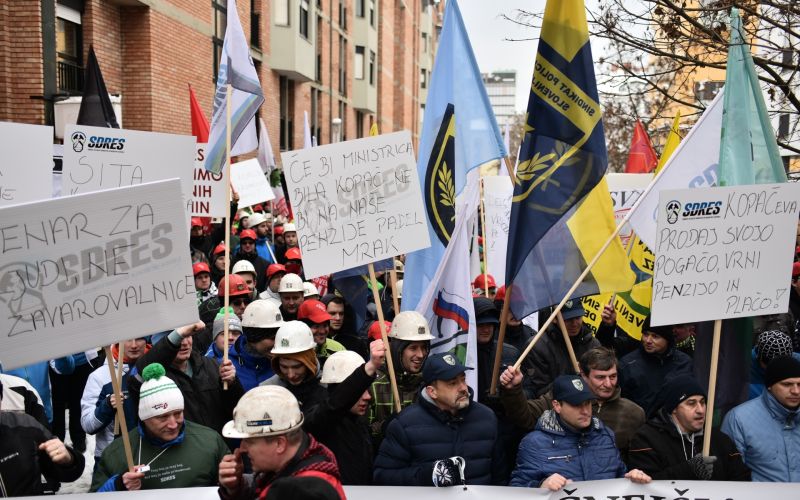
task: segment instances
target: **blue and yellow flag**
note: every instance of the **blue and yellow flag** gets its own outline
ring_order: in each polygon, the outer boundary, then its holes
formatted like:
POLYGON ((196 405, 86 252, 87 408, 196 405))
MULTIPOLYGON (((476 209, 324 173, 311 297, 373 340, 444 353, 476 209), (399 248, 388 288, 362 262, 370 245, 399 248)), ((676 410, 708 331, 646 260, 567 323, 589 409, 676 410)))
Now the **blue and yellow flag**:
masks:
MULTIPOLYGON (((612 206, 606 183, 601 181, 607 166, 606 149, 583 0, 549 0, 546 7, 528 106, 525 130, 515 182, 510 226, 506 282, 515 284, 511 296, 511 307, 515 317, 521 318, 541 308, 558 302, 615 228, 612 206)), ((634 278, 621 244, 617 238, 573 296, 577 297, 608 291, 629 290, 634 278)))

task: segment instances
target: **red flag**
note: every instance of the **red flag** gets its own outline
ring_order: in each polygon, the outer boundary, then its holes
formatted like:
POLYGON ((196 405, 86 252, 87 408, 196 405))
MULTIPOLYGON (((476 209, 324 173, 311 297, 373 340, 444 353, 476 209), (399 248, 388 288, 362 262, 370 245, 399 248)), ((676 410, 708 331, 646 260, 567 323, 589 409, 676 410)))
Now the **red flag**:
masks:
POLYGON ((195 94, 190 84, 189 89, 190 103, 191 117, 192 133, 197 139, 197 143, 207 143, 210 130, 210 125, 204 113, 197 100, 197 99, 195 94))
POLYGON ((629 156, 626 164, 625 173, 648 173, 653 172, 658 162, 657 156, 641 121, 637 120, 630 148, 629 156))

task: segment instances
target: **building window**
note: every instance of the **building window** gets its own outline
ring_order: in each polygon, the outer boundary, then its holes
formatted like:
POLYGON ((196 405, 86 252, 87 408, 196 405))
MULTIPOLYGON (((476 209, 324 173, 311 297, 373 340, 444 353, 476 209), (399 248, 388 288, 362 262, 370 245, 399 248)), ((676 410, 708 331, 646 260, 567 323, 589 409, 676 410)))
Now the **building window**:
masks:
POLYGON ((273 6, 274 4, 273 21, 276 26, 290 26, 290 0, 275 0, 273 6))
POLYGON ((347 75, 347 43, 343 35, 339 35, 339 91, 340 95, 344 96, 346 95, 347 75))
POLYGON ((355 15, 360 18, 364 18, 365 16, 365 1, 367 0, 355 0, 355 15))
POLYGON ((299 32, 304 38, 309 39, 309 5, 308 0, 300 0, 299 15, 299 32))
POLYGON ((365 47, 356 45, 355 48, 354 71, 354 78, 358 80, 363 80, 364 78, 365 51, 365 47))
POLYGON ((429 52, 428 51, 428 34, 424 32, 421 33, 422 41, 422 51, 425 53, 429 52))
POLYGON ((356 111, 356 138, 360 138, 364 137, 364 113, 360 111, 356 111))
POLYGON ((261 19, 258 5, 256 0, 250 0, 250 46, 260 49, 261 45, 260 27, 261 19))
POLYGON ((213 69, 214 79, 216 82, 219 72, 219 67, 222 51, 227 23, 227 10, 225 0, 212 0, 213 13, 214 19, 214 32, 212 37, 213 51, 213 69))
POLYGON ((80 12, 56 3, 56 37, 57 71, 58 86, 59 92, 70 94, 81 94, 83 90, 84 69, 82 65, 82 29, 80 12))
POLYGON ((343 30, 347 30, 346 23, 347 10, 342 0, 339 0, 338 7, 338 11, 339 17, 338 21, 339 25, 343 30))
POLYGON ((370 51, 369 72, 369 81, 370 85, 375 85, 376 60, 376 54, 374 51, 370 51))
POLYGON ((347 107, 345 101, 339 101, 339 115, 341 118, 341 141, 347 141, 347 123, 346 116, 347 110, 346 112, 347 107))
POLYGON ((420 72, 420 86, 423 90, 427 88, 427 70, 425 69, 421 69, 420 72))
POLYGON ((322 16, 318 14, 317 16, 316 33, 316 77, 315 79, 318 83, 322 83, 322 61, 323 23, 322 16))
POLYGON ((373 27, 377 26, 376 25, 376 4, 375 0, 368 0, 369 2, 369 11, 370 25, 373 27))
POLYGON ((285 76, 279 76, 279 95, 280 107, 279 111, 280 117, 280 150, 285 151, 294 149, 293 144, 293 138, 294 134, 293 129, 294 103, 294 82, 285 76))
POLYGON ((319 110, 320 90, 315 88, 311 88, 311 99, 310 122, 310 128, 312 135, 318 139, 318 141, 322 137, 320 133, 319 120, 319 110))

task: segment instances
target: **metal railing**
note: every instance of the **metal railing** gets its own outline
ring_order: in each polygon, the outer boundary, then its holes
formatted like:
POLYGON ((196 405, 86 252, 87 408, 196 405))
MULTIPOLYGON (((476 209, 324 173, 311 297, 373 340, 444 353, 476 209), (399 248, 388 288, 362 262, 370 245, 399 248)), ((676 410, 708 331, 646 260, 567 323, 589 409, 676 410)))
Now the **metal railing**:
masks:
POLYGON ((84 86, 84 68, 76 64, 67 61, 59 60, 57 64, 58 91, 73 94, 82 94, 84 86))

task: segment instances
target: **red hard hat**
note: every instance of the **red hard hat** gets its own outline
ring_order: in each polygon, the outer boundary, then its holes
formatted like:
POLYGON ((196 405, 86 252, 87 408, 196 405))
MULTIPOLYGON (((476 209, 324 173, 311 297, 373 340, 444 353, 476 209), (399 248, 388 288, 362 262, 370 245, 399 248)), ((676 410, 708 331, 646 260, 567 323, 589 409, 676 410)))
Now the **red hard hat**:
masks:
POLYGON ((254 212, 262 212, 263 210, 263 209, 262 205, 258 204, 252 207, 252 208, 254 212))
POLYGON ((506 286, 504 285, 497 289, 496 294, 494 300, 497 301, 503 302, 505 299, 506 290, 506 286))
POLYGON ((270 264, 267 269, 266 275, 269 281, 276 273, 281 272, 285 273, 287 272, 285 266, 281 264, 270 264))
POLYGON ((314 323, 323 323, 330 320, 331 316, 327 311, 325 304, 318 300, 312 299, 304 300, 300 305, 298 309, 297 316, 298 320, 307 319, 314 323))
POLYGON ((220 243, 214 248, 213 252, 213 256, 217 256, 225 253, 226 248, 225 247, 224 243, 220 243))
POLYGON ((194 264, 193 265, 193 275, 196 276, 201 273, 205 272, 206 273, 210 273, 210 268, 208 264, 204 262, 198 262, 194 264))
POLYGON ((285 256, 286 260, 302 260, 300 248, 296 247, 292 247, 288 249, 287 249, 285 253, 285 256))
MULTIPOLYGON (((380 328, 380 324, 378 321, 374 321, 371 325, 368 330, 368 337, 370 341, 380 339, 382 338, 380 328)), ((391 323, 385 320, 384 322, 386 329, 387 337, 391 329, 391 323)))
POLYGON ((800 276, 800 262, 795 262, 793 263, 792 276, 794 278, 800 276))
POLYGON ((240 240, 247 239, 257 240, 256 234, 254 230, 250 229, 246 229, 242 231, 241 230, 240 236, 239 234, 240 240))
MULTIPOLYGON (((239 296, 246 296, 251 294, 250 290, 245 282, 243 277, 237 274, 229 274, 228 291, 230 297, 239 296)), ((223 276, 218 285, 218 296, 223 297, 225 293, 225 279, 223 276)))
POLYGON ((488 288, 496 288, 496 283, 494 277, 490 274, 479 274, 475 279, 473 283, 473 287, 483 289, 487 286, 484 282, 484 275, 488 283, 488 288))
POLYGON ((202 219, 198 217, 192 217, 191 220, 191 227, 203 227, 204 225, 202 219))
POLYGON ((277 235, 283 235, 284 231, 284 229, 282 225, 280 226, 275 226, 274 229, 274 234, 277 235))

